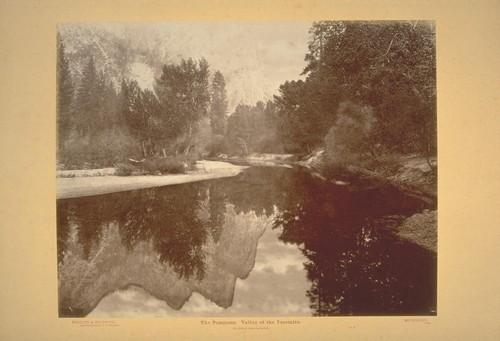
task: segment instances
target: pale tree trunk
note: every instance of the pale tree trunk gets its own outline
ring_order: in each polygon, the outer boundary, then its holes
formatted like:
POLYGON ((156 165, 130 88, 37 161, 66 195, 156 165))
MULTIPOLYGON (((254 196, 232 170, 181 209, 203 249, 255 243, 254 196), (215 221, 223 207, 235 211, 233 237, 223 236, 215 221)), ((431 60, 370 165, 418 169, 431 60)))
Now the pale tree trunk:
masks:
POLYGON ((156 158, 158 157, 158 155, 155 150, 155 144, 148 139, 147 141, 148 143, 149 154, 153 157, 156 158))
POLYGON ((146 144, 145 140, 141 140, 141 150, 144 158, 148 157, 147 156, 147 151, 146 146, 145 142, 146 144))
POLYGON ((184 152, 185 155, 189 155, 188 154, 191 148, 191 141, 193 128, 191 124, 189 127, 188 139, 187 137, 188 144, 184 152))

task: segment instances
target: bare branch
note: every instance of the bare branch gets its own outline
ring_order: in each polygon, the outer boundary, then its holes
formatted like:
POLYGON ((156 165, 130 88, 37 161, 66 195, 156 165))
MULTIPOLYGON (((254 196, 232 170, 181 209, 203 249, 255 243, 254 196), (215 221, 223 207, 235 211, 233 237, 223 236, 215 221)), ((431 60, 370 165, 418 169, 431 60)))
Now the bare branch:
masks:
POLYGON ((403 35, 400 33, 396 33, 391 40, 391 41, 388 47, 386 52, 383 55, 372 58, 368 58, 368 59, 373 60, 385 57, 389 53, 393 43, 397 35, 403 35))

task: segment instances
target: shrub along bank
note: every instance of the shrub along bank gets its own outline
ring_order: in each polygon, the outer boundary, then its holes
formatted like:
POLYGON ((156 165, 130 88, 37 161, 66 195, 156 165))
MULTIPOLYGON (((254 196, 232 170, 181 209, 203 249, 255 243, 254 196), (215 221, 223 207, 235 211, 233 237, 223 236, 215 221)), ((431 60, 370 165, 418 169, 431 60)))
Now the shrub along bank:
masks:
POLYGON ((135 161, 131 160, 127 163, 121 163, 116 166, 115 175, 121 176, 142 175, 153 175, 176 174, 183 174, 190 170, 196 169, 196 157, 180 155, 178 156, 164 157, 149 159, 142 161, 135 161))

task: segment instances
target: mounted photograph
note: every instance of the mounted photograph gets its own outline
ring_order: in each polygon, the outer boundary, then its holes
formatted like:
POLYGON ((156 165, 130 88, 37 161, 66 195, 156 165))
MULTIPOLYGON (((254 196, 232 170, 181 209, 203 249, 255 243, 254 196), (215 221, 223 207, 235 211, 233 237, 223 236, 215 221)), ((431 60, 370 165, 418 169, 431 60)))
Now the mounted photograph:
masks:
POLYGON ((59 318, 186 317, 431 316, 437 315, 437 165, 436 35, 434 21, 254 21, 61 23, 57 25, 56 144, 57 266, 59 318))

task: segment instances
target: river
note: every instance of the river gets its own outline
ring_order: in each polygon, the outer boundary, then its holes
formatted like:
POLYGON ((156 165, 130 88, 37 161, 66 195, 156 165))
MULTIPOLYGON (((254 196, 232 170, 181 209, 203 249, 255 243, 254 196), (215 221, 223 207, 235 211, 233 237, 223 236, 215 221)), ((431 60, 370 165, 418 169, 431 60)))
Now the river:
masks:
POLYGON ((428 208, 426 204, 391 187, 361 190, 326 182, 302 170, 276 167, 252 167, 233 177, 86 197, 57 200, 57 229, 59 300, 59 315, 63 317, 96 316, 107 317, 152 316, 303 316, 436 315, 437 254, 397 237, 395 231, 404 218, 428 208))

